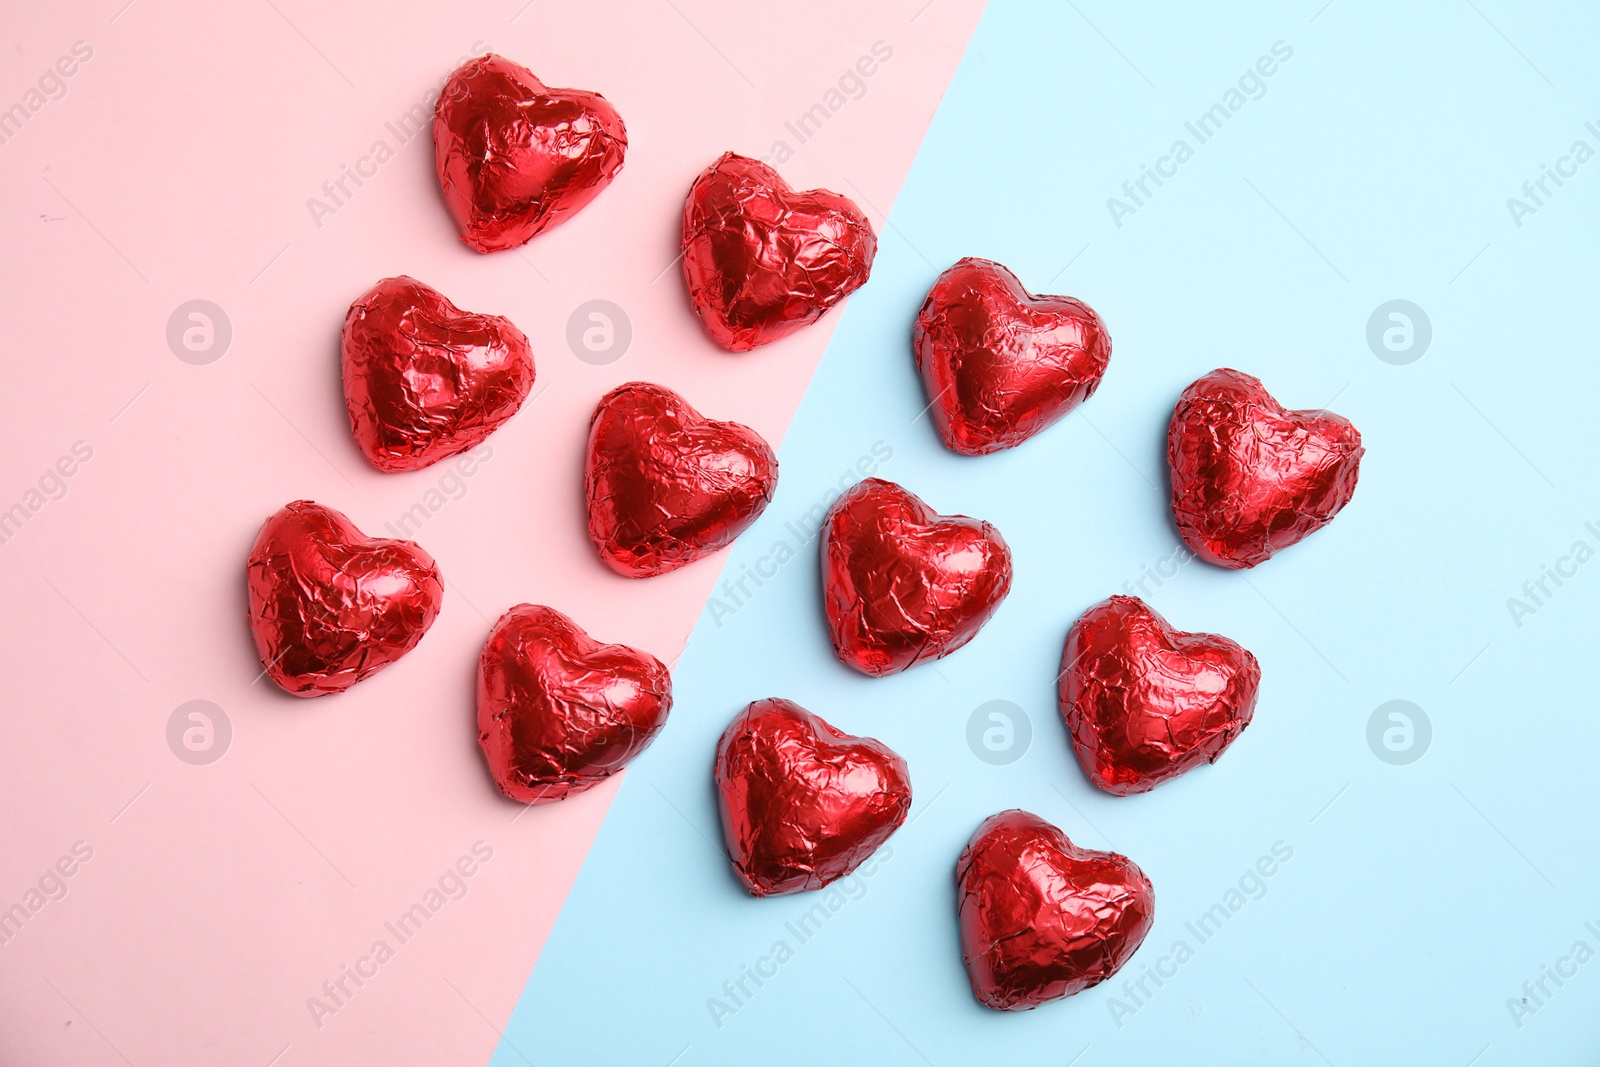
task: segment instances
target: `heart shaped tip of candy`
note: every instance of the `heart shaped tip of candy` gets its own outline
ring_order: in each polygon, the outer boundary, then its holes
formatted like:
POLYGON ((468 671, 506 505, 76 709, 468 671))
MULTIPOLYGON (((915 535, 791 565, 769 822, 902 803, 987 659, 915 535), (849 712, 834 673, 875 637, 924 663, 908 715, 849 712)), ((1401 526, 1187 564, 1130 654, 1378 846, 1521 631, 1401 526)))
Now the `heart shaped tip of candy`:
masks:
POLYGON ((977 830, 958 859, 956 870, 960 943, 974 994, 981 1004, 1002 1011, 1025 1010, 1084 991, 1112 977, 1134 956, 1154 923, 1154 890, 1144 872, 1126 856, 1076 847, 1061 830, 1030 812, 1010 809, 989 817, 977 830))
POLYGON ((729 351, 744 352, 780 339, 816 321, 867 281, 876 251, 876 237, 865 214, 849 199, 823 189, 795 191, 766 163, 729 152, 720 157, 693 182, 684 207, 680 257, 691 303, 713 341, 729 351))
POLYGON ((442 579, 433 557, 411 541, 368 538, 342 513, 303 499, 284 506, 264 523, 247 558, 247 581, 250 627, 265 675, 286 692, 299 697, 316 697, 342 692, 394 662, 415 647, 439 614, 443 595, 442 579))
POLYGON ((1347 419, 1323 410, 1286 411, 1256 378, 1236 370, 1218 368, 1187 386, 1176 405, 1169 427, 1168 454, 1174 519, 1184 540, 1197 555, 1211 563, 1234 569, 1251 568, 1326 526, 1349 502, 1355 491, 1363 449, 1359 432, 1347 419))
POLYGON ((715 774, 726 844, 736 874, 749 892, 759 897, 818 890, 851 873, 870 858, 905 821, 912 799, 909 771, 904 760, 880 741, 841 733, 824 720, 791 701, 773 698, 754 702, 741 711, 724 731, 717 750, 715 774))
POLYGON ((895 673, 953 653, 975 638, 1009 592, 1012 580, 1011 552, 998 530, 988 523, 961 515, 941 516, 899 484, 870 477, 858 483, 834 503, 823 524, 821 547, 825 613, 836 655, 846 665, 874 677, 895 673))
POLYGON ((495 784, 505 796, 525 804, 558 801, 595 786, 626 766, 650 745, 664 726, 672 703, 670 674, 656 657, 624 645, 597 642, 564 614, 543 605, 521 604, 498 620, 486 641, 479 662, 477 699, 479 742, 495 784))
POLYGON ((934 424, 947 448, 964 455, 983 455, 1014 447, 1054 424, 1094 394, 1105 374, 1111 355, 1111 340, 1099 316, 1087 304, 1069 296, 1031 295, 1008 268, 988 260, 966 257, 942 273, 929 292, 914 324, 912 346, 934 424))
POLYGON ((1145 792, 1198 766, 1216 762, 1252 720, 1261 673, 1256 657, 1235 642, 1218 634, 1178 632, 1138 597, 1114 596, 1088 609, 1071 628, 1064 647, 1059 685, 1061 713, 1080 764, 1094 785, 1117 796, 1145 792))
POLYGON ((610 184, 623 165, 628 141, 622 118, 604 97, 589 91, 546 87, 530 70, 495 54, 470 59, 449 76, 436 104, 433 126, 438 180, 463 242, 476 251, 485 253, 519 247, 544 230, 576 214, 610 184))
POLYGON ((769 444, 752 429, 737 423, 708 420, 671 389, 636 381, 617 387, 601 399, 591 419, 585 478, 589 534, 606 566, 629 578, 643 578, 669 573, 728 546, 762 514, 776 490, 779 463, 769 444))
POLYGON ((402 276, 382 280, 351 304, 342 332, 341 359, 347 413, 358 448, 373 466, 385 472, 415 471, 475 447, 519 411, 536 378, 528 338, 506 318, 463 312, 438 291, 414 279, 402 276))

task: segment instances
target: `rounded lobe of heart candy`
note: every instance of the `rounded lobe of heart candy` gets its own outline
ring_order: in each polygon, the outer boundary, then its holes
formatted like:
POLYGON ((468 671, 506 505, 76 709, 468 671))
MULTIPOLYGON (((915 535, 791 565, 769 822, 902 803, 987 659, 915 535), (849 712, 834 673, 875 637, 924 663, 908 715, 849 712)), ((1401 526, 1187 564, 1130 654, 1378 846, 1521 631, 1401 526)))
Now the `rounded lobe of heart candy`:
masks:
POLYGON ((1111 341, 1098 315, 1087 305, 1069 296, 1031 295, 1008 268, 985 259, 964 258, 945 271, 930 290, 913 327, 913 349, 936 427, 947 448, 963 455, 982 455, 1013 447, 1051 425, 1094 394, 1104 375, 1111 355, 1111 341))
POLYGON ((1011 552, 997 529, 986 522, 962 516, 941 516, 897 483, 869 477, 836 501, 824 521, 821 544, 825 610, 836 655, 843 663, 871 676, 901 672, 919 663, 948 655, 972 640, 1009 592, 1012 578, 1011 552))
POLYGON ((1065 644, 1059 688, 1061 713, 1080 764, 1095 786, 1116 796, 1142 793, 1203 763, 1214 763, 1252 720, 1261 673, 1256 657, 1236 643, 1219 635, 1177 631, 1138 598, 1114 596, 1089 608, 1072 627, 1065 644))
POLYGON ((1049 1001, 1074 995, 1111 977, 1132 958, 1154 923, 1153 885, 1136 864, 1122 855, 1077 848, 1059 828, 1026 811, 1008 810, 989 817, 974 834, 958 860, 956 874, 961 950, 975 996, 982 1003, 997 1010, 1027 1010, 1049 1001))
POLYGON ((684 209, 681 244, 683 270, 692 304, 715 342, 729 351, 743 352, 776 340, 812 323, 867 281, 876 250, 876 237, 866 216, 847 198, 825 190, 793 191, 770 165, 729 152, 717 159, 692 184, 684 209))
POLYGON ((1181 394, 1169 426, 1168 452, 1174 518, 1185 541, 1203 560, 1234 569, 1253 567, 1328 524, 1354 495, 1363 450, 1358 430, 1344 418, 1324 411, 1286 411, 1268 394, 1259 379, 1232 369, 1218 369, 1196 380, 1181 394))
POLYGON ((535 368, 527 337, 506 318, 462 312, 438 291, 410 277, 383 278, 349 307, 342 334, 342 370, 347 411, 357 445, 371 464, 386 473, 417 470, 476 446, 518 411, 534 383, 535 368))
POLYGON ((620 386, 603 397, 592 417, 587 451, 585 484, 590 536, 607 566, 627 577, 642 578, 671 572, 728 545, 757 519, 770 501, 777 485, 778 461, 771 448, 756 432, 738 423, 708 421, 677 394, 656 384, 636 382, 620 386))
POLYGON ((493 627, 478 663, 478 738, 494 782, 505 796, 523 803, 555 802, 594 786, 626 766, 648 746, 664 726, 672 704, 670 673, 657 658, 628 646, 598 643, 562 613, 543 606, 524 604, 509 610, 493 627))
POLYGON ((468 61, 449 76, 436 105, 433 125, 437 171, 444 197, 465 244, 481 253, 519 247, 545 229, 573 215, 591 201, 610 183, 622 167, 628 139, 622 118, 601 95, 581 90, 548 88, 526 68, 491 53, 468 61))
POLYGON ((250 629, 266 676, 293 696, 314 697, 341 692, 401 657, 418 643, 441 610, 443 585, 437 565, 429 554, 410 541, 368 538, 343 514, 311 501, 294 501, 271 516, 262 527, 246 562, 250 629))
POLYGON ((913 798, 906 761, 879 741, 842 734, 820 718, 788 700, 766 699, 749 704, 725 730, 718 746, 715 773, 726 844, 737 876, 754 896, 767 896, 819 889, 850 873, 868 859, 904 822, 913 798))

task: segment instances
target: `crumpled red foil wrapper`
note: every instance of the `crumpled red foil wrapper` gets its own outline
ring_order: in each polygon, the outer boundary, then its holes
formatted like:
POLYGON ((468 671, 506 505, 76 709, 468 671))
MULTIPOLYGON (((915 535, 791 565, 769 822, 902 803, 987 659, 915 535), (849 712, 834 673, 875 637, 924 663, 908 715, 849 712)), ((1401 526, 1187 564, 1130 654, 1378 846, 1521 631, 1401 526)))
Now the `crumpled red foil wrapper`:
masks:
POLYGON ((1072 627, 1065 644, 1060 682, 1060 708, 1080 764, 1095 786, 1115 795, 1142 793, 1203 763, 1214 763, 1251 721, 1261 674, 1257 659, 1237 643, 1219 635, 1177 631, 1137 597, 1114 596, 1089 608, 1072 627))
POLYGON ((357 445, 372 465, 386 472, 413 471, 475 446, 518 411, 536 379, 533 358, 526 336, 506 318, 462 312, 439 292, 414 279, 402 276, 383 279, 350 306, 342 333, 342 369, 347 410, 357 445))
POLYGON ((767 896, 819 889, 844 876, 868 859, 905 820, 913 798, 906 761, 879 741, 842 734, 819 717, 787 699, 765 699, 746 706, 726 729, 718 745, 715 772, 726 844, 737 875, 754 896, 767 896))
POLYGON ((976 999, 994 1009, 1010 1011, 1024 1010, 1086 990, 1111 977, 1131 959, 1154 924, 1154 893, 1151 883, 1138 866, 1124 856, 1076 847, 1059 828, 1028 812, 1010 809, 987 818, 958 858, 956 873, 961 951, 976 999))
POLYGON ((824 604, 835 653, 843 663, 871 676, 901 672, 919 663, 949 655, 973 639, 1010 590, 1012 574, 1011 552, 997 529, 986 522, 962 516, 941 516, 897 483, 869 477, 835 502, 824 522, 821 540, 824 604))
POLYGON ((1196 380, 1181 394, 1170 423, 1168 449, 1174 519, 1184 540, 1200 558, 1228 568, 1250 568, 1327 525, 1350 500, 1356 487, 1363 449, 1359 432, 1348 420, 1326 411, 1286 411, 1253 376, 1231 369, 1218 369, 1196 380))
POLYGON ((467 246, 484 253, 521 246, 537 234, 580 211, 610 183, 623 165, 628 137, 621 117, 601 95, 581 90, 548 88, 526 68, 492 53, 467 61, 450 76, 436 105, 433 126, 438 177, 449 209, 467 246))
POLYGON ((679 395, 659 385, 635 381, 618 387, 603 397, 591 419, 585 476, 589 533, 605 564, 626 577, 640 578, 669 573, 728 545, 760 516, 775 492, 779 464, 770 446, 754 430, 737 423, 706 420, 679 395))
POLYGON ((770 165, 729 152, 720 157, 693 182, 685 205, 681 244, 683 270, 692 304, 715 342, 729 351, 743 352, 776 340, 812 323, 867 281, 876 250, 876 237, 865 214, 849 199, 825 190, 793 191, 770 165))
POLYGON ((478 724, 480 744, 497 787, 505 796, 526 804, 557 801, 595 786, 626 766, 650 744, 665 725, 672 701, 668 669, 651 655, 624 645, 598 643, 562 613, 541 605, 522 604, 502 616, 489 635, 480 658, 478 680, 478 724))
POLYGON ((985 259, 964 258, 942 273, 928 294, 913 328, 913 349, 936 427, 947 448, 964 455, 982 455, 1013 447, 1056 422, 1096 392, 1110 360, 1111 341, 1100 318, 1087 304, 1068 296, 1031 295, 1007 267, 985 259))
POLYGON ((440 612, 444 588, 433 557, 410 541, 368 538, 342 513, 303 499, 290 503, 271 516, 262 527, 247 560, 249 622, 257 651, 267 677, 293 696, 314 697, 341 692, 401 657, 418 643, 440 612))

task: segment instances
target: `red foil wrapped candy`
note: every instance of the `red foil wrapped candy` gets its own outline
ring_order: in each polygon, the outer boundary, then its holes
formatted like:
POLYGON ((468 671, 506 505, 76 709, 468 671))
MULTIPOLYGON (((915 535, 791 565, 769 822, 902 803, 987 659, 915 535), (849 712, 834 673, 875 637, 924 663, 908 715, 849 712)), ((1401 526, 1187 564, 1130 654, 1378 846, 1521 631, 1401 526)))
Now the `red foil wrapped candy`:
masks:
POLYGON ((628 139, 621 116, 601 95, 581 90, 548 88, 526 68, 492 53, 469 61, 451 74, 436 104, 433 128, 438 178, 452 216, 467 246, 484 253, 521 246, 537 234, 582 209, 610 183, 622 166, 628 139))
POLYGON ((1076 621, 1066 640, 1059 684, 1061 712, 1080 763, 1094 785, 1114 795, 1141 793, 1202 763, 1214 763, 1252 719, 1260 677, 1260 665, 1251 653, 1224 636, 1177 631, 1138 598, 1114 596, 1091 607, 1076 621))
POLYGON ((272 681, 294 696, 312 697, 341 692, 401 657, 418 643, 441 610, 443 587, 434 558, 410 541, 367 538, 341 513, 310 501, 291 502, 269 518, 262 527, 247 560, 247 578, 250 627, 263 668, 272 681))
POLYGON ((384 278, 350 306, 342 333, 342 368, 347 410, 356 442, 367 459, 380 470, 394 472, 417 470, 475 446, 518 411, 534 383, 535 369, 527 338, 506 318, 462 312, 438 291, 410 277, 384 278))
POLYGON ((478 681, 478 738, 496 785, 506 796, 525 804, 556 801, 596 785, 621 769, 649 745, 664 726, 672 701, 668 669, 654 657, 630 647, 596 642, 564 615, 548 607, 524 604, 511 609, 493 627, 480 658, 478 681))
POLYGON ((624 576, 639 578, 668 573, 728 545, 762 513, 775 491, 778 468, 773 450, 755 431, 737 423, 706 420, 676 393, 658 385, 636 382, 619 386, 602 398, 591 420, 585 475, 589 534, 607 565, 624 576))
POLYGON ((788 700, 766 699, 749 704, 724 731, 717 752, 715 771, 726 843, 736 872, 752 895, 765 896, 819 889, 844 876, 868 859, 905 820, 912 800, 908 768, 903 759, 879 741, 842 734, 819 717, 788 700))
POLYGON ((924 383, 935 425, 948 448, 964 455, 982 455, 1015 446, 1057 421, 1096 392, 1112 354, 1110 338, 1096 312, 1071 296, 1031 295, 1008 268, 984 259, 964 258, 944 272, 931 289, 917 317, 913 333, 913 352, 924 383))
POLYGON ((868 279, 877 243, 868 218, 847 198, 825 190, 793 191, 770 165, 727 152, 695 179, 685 204, 681 243, 683 269, 693 306, 716 344, 738 353, 775 341, 820 318, 868 279))
POLYGON ((1325 411, 1285 411, 1255 377, 1230 369, 1218 369, 1193 382, 1181 395, 1169 426, 1168 454, 1175 521, 1186 543, 1199 557, 1228 568, 1251 568, 1328 524, 1354 495, 1363 451, 1359 431, 1346 419, 1325 411))
POLYGON ((1122 855, 1077 848, 1059 828, 1026 811, 1011 810, 992 815, 981 825, 960 856, 956 870, 961 950, 976 999, 993 1009, 1013 1011, 1030 1009, 1048 1001, 1070 996, 1110 978, 1135 954, 1154 922, 1154 895, 1151 883, 1137 865, 1122 855))
POLYGON ((997 529, 985 522, 962 516, 941 516, 897 483, 869 477, 836 501, 824 521, 821 542, 824 605, 835 653, 842 662, 866 674, 880 676, 901 671, 921 662, 946 656, 971 640, 1009 592, 1012 576, 1011 552, 997 529))

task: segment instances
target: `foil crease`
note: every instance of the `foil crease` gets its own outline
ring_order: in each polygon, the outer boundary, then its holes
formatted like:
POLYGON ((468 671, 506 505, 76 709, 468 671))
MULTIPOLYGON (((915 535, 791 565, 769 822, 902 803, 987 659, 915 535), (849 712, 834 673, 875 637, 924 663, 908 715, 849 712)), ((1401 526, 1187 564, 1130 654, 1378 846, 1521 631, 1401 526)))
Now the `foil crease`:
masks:
POLYGON ((1122 855, 1079 848, 1058 828, 1027 811, 1011 810, 992 815, 981 825, 960 855, 956 869, 961 950, 976 999, 990 1008, 1008 1011, 1028 1010, 1048 1001, 1071 996, 1110 978, 1132 958, 1154 923, 1154 894, 1152 884, 1137 865, 1122 855))
POLYGON ((400 658, 418 643, 440 612, 443 590, 440 573, 431 555, 409 541, 368 538, 340 512, 303 499, 288 504, 265 521, 247 558, 248 620, 264 673, 285 691, 303 698, 341 692, 400 658))
POLYGON ((725 730, 717 749, 715 775, 726 844, 735 872, 748 890, 757 897, 817 890, 846 875, 870 857, 905 820, 913 798, 906 761, 879 741, 842 734, 819 717, 787 699, 765 699, 746 706, 725 730))
POLYGON ((623 165, 628 140, 623 121, 611 104, 598 94, 581 90, 548 88, 526 68, 491 53, 468 61, 450 75, 436 104, 433 126, 438 177, 447 206, 467 246, 482 253, 519 247, 539 233, 580 211, 611 182, 623 165))
POLYGON ((598 643, 563 614, 548 607, 522 603, 498 619, 485 644, 479 661, 477 707, 479 742, 495 784, 505 796, 525 804, 557 801, 595 786, 623 768, 649 746, 664 726, 671 707, 671 681, 667 668, 653 656, 624 645, 598 643))
POLYGON ((869 477, 836 501, 824 521, 821 544, 824 605, 833 646, 840 661, 868 675, 880 676, 903 671, 919 663, 947 656, 971 641, 1011 589, 1012 571, 1011 552, 997 529, 986 522, 962 516, 941 516, 897 483, 869 477))
POLYGON ((1072 627, 1065 642, 1059 686, 1061 713, 1081 767, 1095 786, 1114 795, 1142 793, 1201 764, 1214 762, 1251 722, 1261 673, 1256 657, 1235 642, 1219 635, 1177 631, 1137 597, 1114 596, 1089 608, 1072 627))
POLYGON ((414 471, 476 446, 520 409, 536 378, 533 358, 526 336, 506 318, 462 312, 438 291, 410 277, 383 278, 350 306, 342 332, 342 372, 347 412, 356 443, 370 464, 385 472, 414 471))
POLYGON ((1007 267, 984 259, 964 258, 942 273, 928 294, 913 327, 913 350, 936 428, 947 447, 963 455, 982 455, 1013 447, 1051 425, 1093 395, 1102 380, 1111 356, 1111 341, 1100 318, 1087 304, 1068 296, 1031 295, 1007 267))
POLYGON ((669 573, 728 545, 760 516, 776 489, 778 462, 771 448, 756 432, 738 423, 706 420, 676 393, 657 385, 635 381, 618 387, 603 397, 591 419, 585 478, 589 533, 605 564, 626 577, 640 578, 669 573))
POLYGON ((1232 369, 1218 369, 1198 379, 1182 392, 1169 426, 1168 451, 1174 519, 1185 542, 1201 559, 1234 569, 1253 567, 1328 524, 1351 499, 1357 484, 1362 448, 1359 431, 1346 419, 1325 411, 1286 411, 1268 394, 1259 379, 1232 369))
POLYGON ((694 180, 685 203, 681 238, 682 266, 691 302, 713 340, 728 351, 744 352, 776 340, 812 323, 867 281, 876 250, 876 237, 866 216, 847 198, 825 190, 793 191, 768 164, 729 152, 720 157, 694 180))

